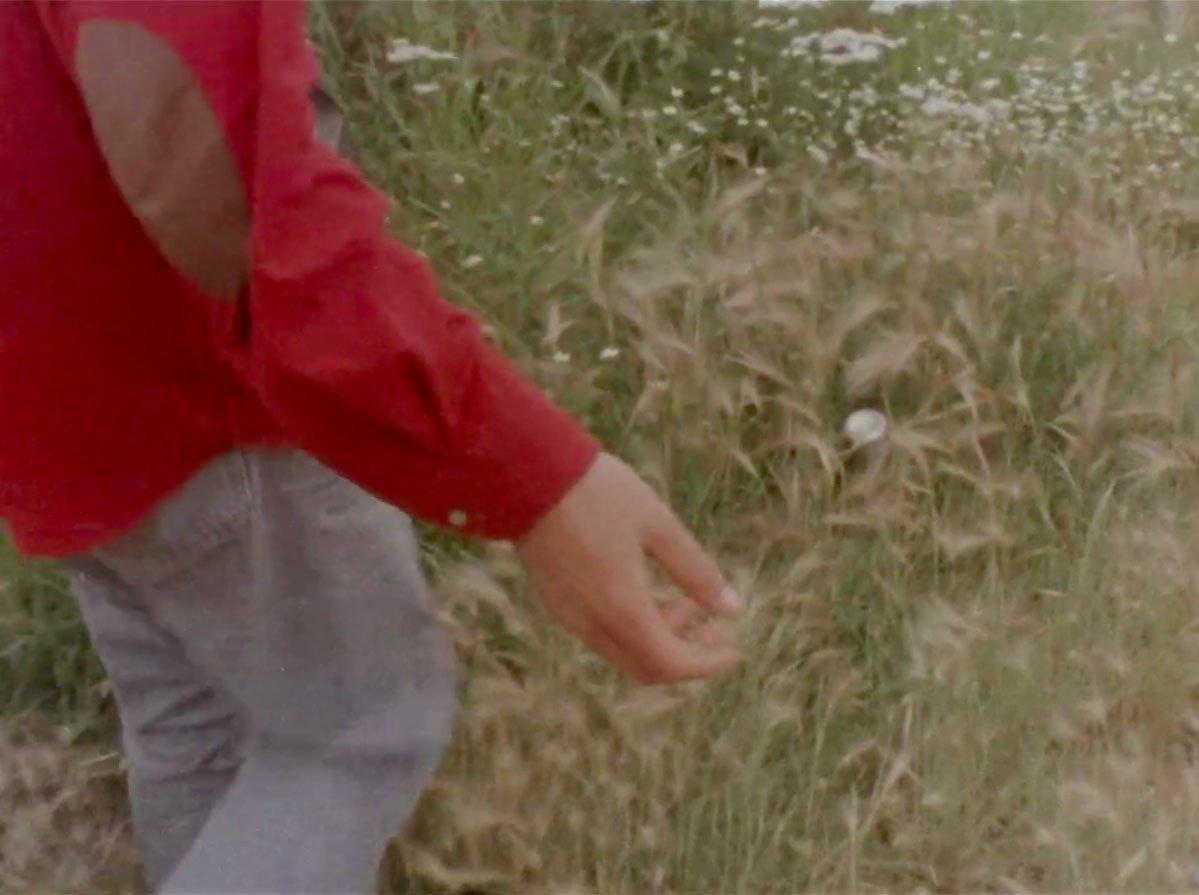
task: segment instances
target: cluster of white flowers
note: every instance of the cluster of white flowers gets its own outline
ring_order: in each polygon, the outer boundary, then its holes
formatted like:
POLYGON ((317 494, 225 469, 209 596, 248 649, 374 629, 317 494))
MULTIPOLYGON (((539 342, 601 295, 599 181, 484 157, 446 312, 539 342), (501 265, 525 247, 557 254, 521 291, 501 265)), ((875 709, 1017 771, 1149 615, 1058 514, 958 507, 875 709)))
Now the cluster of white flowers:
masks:
POLYGON ((904 7, 926 6, 943 1, 941 0, 874 0, 870 7, 870 11, 877 14, 889 15, 904 7))
POLYGON ((817 6, 823 5, 827 0, 758 0, 758 7, 775 8, 791 8, 817 6))
MULTIPOLYGON (((845 27, 813 30, 821 14, 763 9, 746 34, 718 47, 701 70, 678 70, 683 79, 635 92, 624 108, 624 125, 613 127, 612 116, 547 114, 545 133, 551 154, 573 159, 591 129, 615 131, 622 144, 598 155, 593 175, 605 189, 620 190, 646 172, 654 178, 688 177, 720 146, 755 172, 786 159, 807 159, 818 166, 849 158, 886 166, 898 155, 969 151, 1053 156, 1135 185, 1183 175, 1199 160, 1199 68, 1160 61, 1157 74, 1147 74, 1155 60, 1140 59, 1140 75, 1115 71, 1103 55, 1060 61, 1070 47, 1043 46, 1053 39, 983 25, 973 15, 954 40, 921 48, 920 25, 956 16, 943 10, 912 13, 912 21, 879 20, 863 31, 845 27), (896 83, 894 74, 899 67, 909 72, 907 83, 896 83), (629 141, 622 128, 634 128, 644 139, 629 141)), ((453 56, 398 41, 402 58, 439 59, 453 56)), ((870 9, 885 15, 911 3, 877 0, 870 9)), ((1177 41, 1158 44, 1174 57, 1191 49, 1177 41)), ((548 183, 560 183, 567 169, 550 168, 543 175, 548 183)), ((410 86, 417 95, 438 90, 436 81, 410 86)), ((446 173, 452 183, 465 186, 463 176, 446 173)), ((546 224, 539 215, 530 216, 531 228, 546 224)), ((633 202, 638 191, 625 190, 625 197, 633 202)), ((560 90, 564 82, 546 81, 560 90)))
POLYGON ((861 32, 846 28, 840 28, 827 32, 798 35, 793 38, 789 47, 783 50, 783 56, 797 57, 814 55, 822 62, 832 65, 843 65, 855 63, 879 61, 884 50, 902 46, 903 38, 892 39, 876 33, 861 32))

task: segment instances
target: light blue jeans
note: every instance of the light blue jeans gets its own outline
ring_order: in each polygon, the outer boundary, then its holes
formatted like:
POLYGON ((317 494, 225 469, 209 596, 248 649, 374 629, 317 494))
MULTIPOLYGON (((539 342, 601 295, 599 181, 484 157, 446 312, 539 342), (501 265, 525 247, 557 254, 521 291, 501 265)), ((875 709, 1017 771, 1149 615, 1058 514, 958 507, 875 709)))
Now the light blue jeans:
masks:
POLYGON ((374 891, 380 852, 400 827, 432 775, 451 728, 455 702, 452 654, 448 638, 433 617, 411 524, 405 516, 301 453, 236 451, 206 467, 137 531, 67 564, 72 583, 96 649, 114 685, 128 761, 135 830, 147 877, 157 891, 185 893, 341 893, 374 891))

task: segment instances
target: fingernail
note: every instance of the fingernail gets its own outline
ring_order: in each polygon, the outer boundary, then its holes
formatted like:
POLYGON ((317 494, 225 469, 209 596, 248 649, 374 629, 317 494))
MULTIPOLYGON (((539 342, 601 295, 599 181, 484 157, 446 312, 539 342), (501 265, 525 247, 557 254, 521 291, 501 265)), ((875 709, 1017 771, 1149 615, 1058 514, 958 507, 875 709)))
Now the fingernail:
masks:
POLYGON ((737 591, 731 587, 725 587, 718 596, 717 602, 718 607, 723 611, 731 614, 740 612, 744 609, 745 603, 743 599, 737 591))

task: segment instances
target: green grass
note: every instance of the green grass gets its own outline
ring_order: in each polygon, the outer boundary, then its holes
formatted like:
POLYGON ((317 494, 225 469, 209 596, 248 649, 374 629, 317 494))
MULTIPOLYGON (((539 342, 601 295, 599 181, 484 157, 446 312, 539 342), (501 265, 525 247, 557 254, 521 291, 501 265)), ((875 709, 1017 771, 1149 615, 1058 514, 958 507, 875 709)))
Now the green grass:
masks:
MULTIPOLYGON (((395 233, 427 254, 451 298, 477 311, 508 353, 674 502, 751 599, 743 670, 723 682, 659 692, 633 689, 548 626, 525 596, 511 553, 428 532, 426 551, 467 670, 459 734, 400 851, 408 874, 433 891, 1179 891, 1199 885, 1195 610, 1196 318, 1197 27, 1187 6, 976 3, 871 12, 867 3, 767 11, 750 4, 425 3, 314 8, 314 28, 368 174, 396 200, 395 233), (874 61, 842 66, 782 53, 796 34, 851 28, 903 41, 874 61), (845 450, 837 430, 850 409, 884 408, 894 427, 885 451, 873 464, 845 450), (459 55, 455 62, 387 63, 389 41, 398 37, 459 55)), ((84 731, 106 731, 79 625, 51 579, 11 564, 0 619, 19 645, 0 657, 0 692, 10 712, 50 711, 84 731)))

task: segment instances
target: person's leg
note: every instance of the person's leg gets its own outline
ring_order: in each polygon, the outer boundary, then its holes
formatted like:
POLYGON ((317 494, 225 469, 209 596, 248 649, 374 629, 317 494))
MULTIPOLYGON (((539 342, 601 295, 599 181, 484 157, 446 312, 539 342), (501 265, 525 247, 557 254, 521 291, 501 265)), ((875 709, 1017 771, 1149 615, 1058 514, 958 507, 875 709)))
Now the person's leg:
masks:
POLYGON ((300 454, 263 453, 233 456, 222 463, 240 465, 246 514, 228 537, 206 539, 201 550, 187 543, 192 520, 208 510, 213 482, 194 484, 159 512, 154 531, 100 552, 97 558, 142 594, 157 620, 179 640, 189 657, 243 706, 250 728, 246 759, 223 801, 214 809, 192 847, 162 888, 169 892, 352 892, 370 887, 385 840, 396 832, 431 776, 449 732, 455 701, 449 640, 432 617, 411 524, 405 516, 300 454))
POLYGON ((242 760, 244 720, 235 701, 189 660, 180 642, 156 623, 133 591, 110 570, 92 559, 72 560, 67 572, 95 647, 114 686, 121 721, 135 834, 147 882, 157 889, 191 845, 213 807, 227 791, 242 760))

